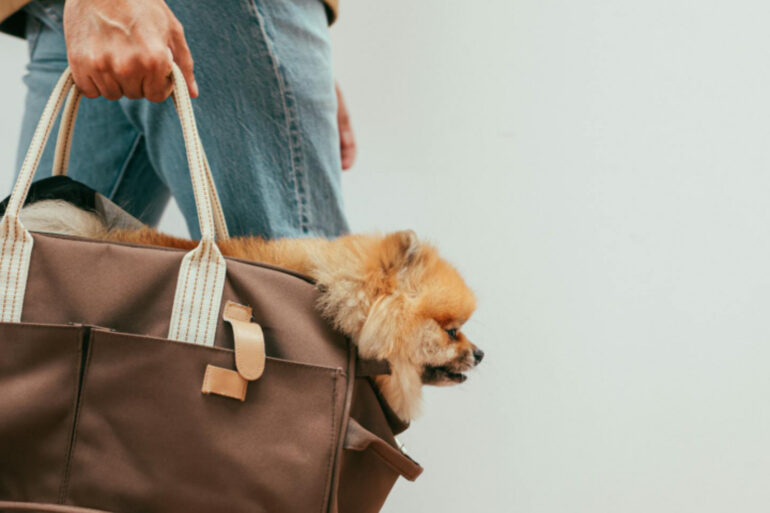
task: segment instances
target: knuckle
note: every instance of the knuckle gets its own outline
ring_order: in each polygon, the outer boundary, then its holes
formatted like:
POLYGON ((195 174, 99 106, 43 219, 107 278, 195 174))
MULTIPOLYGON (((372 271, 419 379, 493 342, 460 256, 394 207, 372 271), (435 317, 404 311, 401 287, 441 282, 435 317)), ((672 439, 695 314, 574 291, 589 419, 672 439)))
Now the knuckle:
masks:
POLYGON ((105 55, 92 55, 86 58, 86 66, 91 69, 97 72, 104 72, 109 70, 111 66, 110 59, 105 55))
POLYGON ((151 73, 156 71, 158 65, 157 60, 153 57, 149 55, 144 55, 141 59, 139 63, 140 66, 143 71, 151 73))
POLYGON ((149 100, 153 102, 162 102, 168 97, 171 92, 171 88, 166 86, 165 80, 161 81, 150 82, 149 87, 146 81, 144 91, 145 97, 149 100))
POLYGON ((73 52, 68 55, 69 64, 74 68, 85 66, 88 60, 86 55, 82 52, 73 52))
POLYGON ((126 79, 130 78, 140 71, 136 61, 132 59, 124 59, 117 62, 113 65, 113 69, 115 76, 121 79, 126 79))
POLYGON ((171 22, 171 31, 174 35, 179 36, 184 36, 185 31, 183 25, 177 20, 175 20, 171 22))
POLYGON ((145 63, 146 70, 157 74, 161 74, 166 71, 169 66, 168 61, 165 56, 156 56, 152 57, 149 57, 145 63))
POLYGON ((160 47, 147 51, 142 58, 142 65, 145 70, 152 72, 160 72, 165 71, 165 68, 170 66, 168 57, 168 53, 165 47, 160 47))
POLYGON ((154 90, 146 93, 146 97, 149 101, 154 102, 161 102, 165 100, 168 96, 165 91, 161 90, 154 90))
POLYGON ((90 99, 97 98, 99 95, 98 91, 97 91, 90 87, 82 87, 78 86, 85 97, 90 99))

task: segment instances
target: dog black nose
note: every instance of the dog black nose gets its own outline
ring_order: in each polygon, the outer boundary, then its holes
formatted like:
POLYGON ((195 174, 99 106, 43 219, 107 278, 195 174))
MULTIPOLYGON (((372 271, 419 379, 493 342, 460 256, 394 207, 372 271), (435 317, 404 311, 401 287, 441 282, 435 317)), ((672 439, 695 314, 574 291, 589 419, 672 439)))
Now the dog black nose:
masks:
POLYGON ((475 364, 477 365, 482 361, 484 356, 484 352, 480 349, 476 349, 473 351, 473 355, 475 360, 475 364))

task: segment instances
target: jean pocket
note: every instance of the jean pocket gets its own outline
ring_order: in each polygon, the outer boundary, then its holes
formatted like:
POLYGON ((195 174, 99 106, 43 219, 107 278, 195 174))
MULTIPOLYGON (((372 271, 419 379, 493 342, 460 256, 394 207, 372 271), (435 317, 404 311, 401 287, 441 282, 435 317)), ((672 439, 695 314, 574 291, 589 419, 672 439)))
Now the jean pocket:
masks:
POLYGON ((46 5, 38 0, 35 0, 25 7, 27 18, 25 27, 30 65, 30 70, 37 65, 41 65, 48 69, 61 73, 67 65, 66 48, 63 30, 60 20, 59 14, 47 12, 43 9, 46 5))
POLYGON ((24 7, 24 9, 28 16, 39 22, 38 25, 43 24, 52 30, 63 31, 63 12, 64 4, 63 0, 33 0, 24 7))

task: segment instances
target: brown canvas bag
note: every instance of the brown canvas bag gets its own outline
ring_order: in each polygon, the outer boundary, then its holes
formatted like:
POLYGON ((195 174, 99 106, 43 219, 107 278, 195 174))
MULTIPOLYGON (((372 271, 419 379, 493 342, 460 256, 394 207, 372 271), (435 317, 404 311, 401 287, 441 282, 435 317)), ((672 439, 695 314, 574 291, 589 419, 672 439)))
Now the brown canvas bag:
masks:
POLYGON ((63 74, 43 113, 0 225, 0 511, 149 513, 170 512, 370 513, 379 511, 398 475, 414 480, 423 469, 400 450, 393 436, 405 428, 378 394, 371 377, 388 372, 386 364, 358 360, 354 346, 319 317, 314 308, 318 293, 309 278, 266 265, 221 256, 214 237, 227 237, 224 219, 196 128, 189 96, 179 69, 174 68, 174 98, 181 121, 202 236, 199 246, 191 252, 28 232, 18 220, 24 200, 56 115, 65 102, 55 160, 55 173, 64 174, 79 97, 69 72, 63 74))

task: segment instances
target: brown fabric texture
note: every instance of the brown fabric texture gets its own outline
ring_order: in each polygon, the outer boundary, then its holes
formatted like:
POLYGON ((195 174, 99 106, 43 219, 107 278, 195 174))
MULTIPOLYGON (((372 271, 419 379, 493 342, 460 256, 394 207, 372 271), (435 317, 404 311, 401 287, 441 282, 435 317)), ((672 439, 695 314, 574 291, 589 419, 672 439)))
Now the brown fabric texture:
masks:
POLYGON ((84 331, 81 327, 67 326, 26 325, 2 323, 0 329, 0 434, 0 498, 34 497, 42 501, 56 502, 59 498, 61 483, 65 473, 70 434, 75 412, 81 354, 81 347, 84 331))
POLYGON ((229 259, 221 309, 229 300, 252 308, 253 321, 262 327, 267 358, 262 376, 246 383, 245 401, 200 392, 207 367, 236 371, 233 332, 220 315, 214 347, 166 340, 178 270, 185 252, 171 249, 117 244, 35 233, 21 323, 0 323, 0 511, 56 511, 76 513, 83 507, 110 513, 198 512, 365 513, 379 511, 399 474, 413 480, 422 469, 398 449, 393 433, 403 428, 378 396, 369 378, 357 377, 356 369, 387 371, 387 366, 358 362, 353 345, 318 316, 314 307, 318 294, 312 283, 303 277, 251 262, 229 259))
POLYGON ((49 513, 109 513, 102 510, 97 510, 89 508, 81 508, 77 507, 52 504, 34 503, 24 503, 8 501, 0 501, 0 511, 6 512, 17 511, 28 511, 42 513, 44 512, 49 513))

